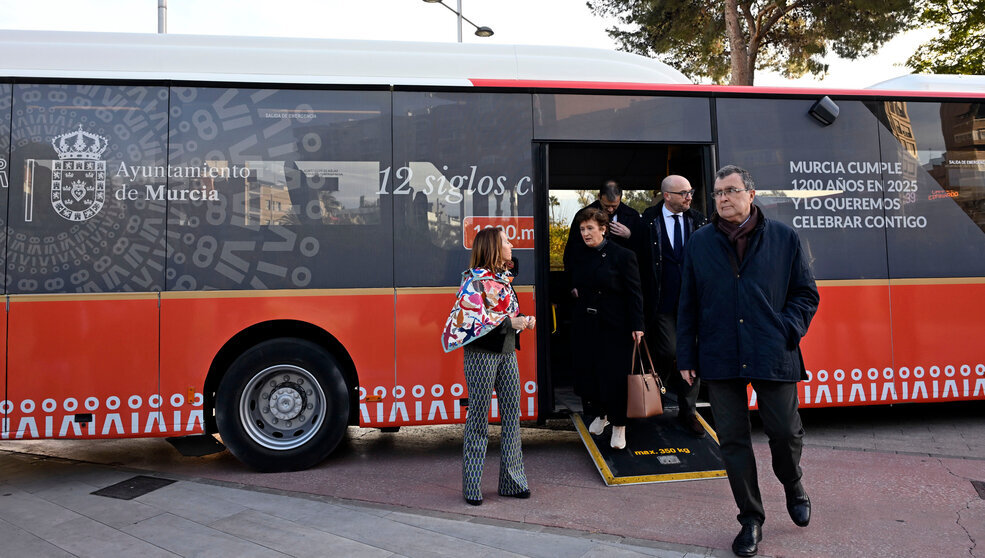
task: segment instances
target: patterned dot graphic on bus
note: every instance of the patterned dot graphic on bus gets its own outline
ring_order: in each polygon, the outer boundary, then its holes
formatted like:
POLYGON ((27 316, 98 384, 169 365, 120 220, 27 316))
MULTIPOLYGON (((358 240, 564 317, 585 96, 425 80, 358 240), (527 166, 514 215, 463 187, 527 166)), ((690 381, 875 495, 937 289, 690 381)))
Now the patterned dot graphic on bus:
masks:
POLYGON ((114 194, 131 186, 131 178, 117 170, 135 166, 161 166, 165 163, 167 89, 156 87, 79 86, 18 84, 12 87, 13 105, 10 181, 18 186, 9 191, 10 232, 6 265, 8 294, 87 292, 155 291, 163 288, 164 254, 164 201, 149 199, 123 200, 114 194))
POLYGON ((384 219, 379 184, 380 169, 389 166, 389 101, 386 92, 304 91, 175 87, 172 91, 168 233, 168 290, 330 288, 391 286, 392 264, 388 258, 366 257, 390 248, 392 237, 390 219, 384 219))

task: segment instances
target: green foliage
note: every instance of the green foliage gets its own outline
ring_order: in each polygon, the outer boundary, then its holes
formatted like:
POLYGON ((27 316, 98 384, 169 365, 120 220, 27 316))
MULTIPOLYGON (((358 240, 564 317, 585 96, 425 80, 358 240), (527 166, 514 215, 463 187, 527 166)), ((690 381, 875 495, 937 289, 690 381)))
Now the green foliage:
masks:
POLYGON ((569 232, 569 225, 564 223, 556 222, 552 221, 549 225, 550 270, 563 270, 563 255, 569 232))
POLYGON ((630 191, 624 191, 622 202, 642 214, 644 210, 654 204, 651 190, 632 190, 630 191))
MULTIPOLYGON (((552 270, 563 270, 563 254, 567 241, 571 223, 562 221, 553 214, 553 207, 560 204, 555 196, 549 196, 549 202, 552 207, 549 225, 549 232, 550 266, 552 270)), ((652 190, 627 190, 623 192, 622 202, 641 213, 648 207, 653 205, 652 190)), ((579 202, 582 206, 587 206, 597 198, 597 192, 586 190, 577 190, 579 202)))
POLYGON ((935 27, 939 32, 938 36, 922 46, 908 59, 907 64, 918 73, 985 75, 985 0, 925 0, 920 3, 921 10, 918 19, 921 25, 935 27))
POLYGON ((746 54, 748 83, 738 83, 733 79, 732 84, 752 85, 755 69, 767 69, 776 71, 787 77, 799 77, 807 74, 822 75, 828 70, 822 59, 830 50, 843 58, 854 59, 872 54, 884 43, 909 26, 915 13, 914 0, 736 0, 737 14, 745 44, 731 46, 727 37, 725 20, 726 0, 589 0, 588 5, 597 15, 617 17, 621 25, 607 30, 623 50, 661 59, 693 78, 706 78, 716 83, 724 83, 733 75, 732 50, 740 50, 746 54))

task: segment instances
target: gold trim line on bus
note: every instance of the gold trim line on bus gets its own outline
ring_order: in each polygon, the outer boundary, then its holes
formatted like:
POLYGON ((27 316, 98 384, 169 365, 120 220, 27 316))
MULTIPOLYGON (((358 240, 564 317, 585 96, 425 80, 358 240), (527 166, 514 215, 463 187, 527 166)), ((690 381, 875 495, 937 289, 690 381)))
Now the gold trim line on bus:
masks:
POLYGON ((11 303, 26 302, 73 302, 105 301, 109 300, 116 301, 139 300, 158 300, 158 292, 140 292, 136 293, 129 292, 125 293, 67 293, 45 294, 23 294, 25 295, 11 294, 7 296, 11 303))
MULTIPOLYGON (((6 294, 10 302, 51 302, 74 301, 126 300, 187 299, 232 298, 311 297, 316 296, 392 296, 396 294, 455 294, 459 287, 403 287, 397 288, 303 289, 240 290, 181 291, 151 292, 85 293, 21 294, 6 294)), ((985 283, 985 277, 959 277, 955 278, 922 278, 855 280, 817 280, 817 285, 821 287, 886 286, 980 285, 985 283)), ((513 288, 517 293, 535 293, 535 288, 531 285, 521 285, 513 288)))
POLYGON ((890 279, 888 283, 892 286, 930 285, 951 285, 974 284, 985 284, 985 277, 956 277, 954 278, 925 278, 903 279, 890 279))
POLYGON ((276 298, 299 297, 356 296, 393 296, 395 290, 391 288, 344 288, 342 289, 280 289, 272 290, 190 291, 171 291, 162 293, 162 299, 167 300, 225 298, 276 298))
POLYGON ((899 286, 922 285, 934 285, 985 284, 985 277, 955 277, 951 278, 912 278, 878 279, 840 280, 817 280, 816 283, 819 287, 846 287, 869 286, 899 286))
MULTIPOLYGON (((150 300, 156 300, 160 298, 165 300, 239 298, 325 297, 330 296, 393 296, 397 294, 455 294, 459 287, 426 287, 422 288, 362 288, 340 289, 295 289, 176 291, 159 292, 85 293, 19 294, 6 295, 11 302, 40 302, 150 300)), ((534 286, 519 286, 514 289, 520 293, 534 293, 534 286)))
MULTIPOLYGON (((396 294, 448 294, 455 295, 458 291, 460 287, 403 287, 395 289, 396 294)), ((534 293, 534 286, 530 285, 518 285, 514 287, 514 291, 518 293, 534 293)))
POLYGON ((154 300, 160 298, 166 300, 236 298, 269 298, 329 296, 365 296, 369 295, 386 296, 393 296, 395 290, 388 288, 368 288, 364 289, 304 289, 221 291, 217 290, 205 291, 187 291, 124 293, 60 293, 54 294, 8 295, 12 302, 44 302, 154 300))

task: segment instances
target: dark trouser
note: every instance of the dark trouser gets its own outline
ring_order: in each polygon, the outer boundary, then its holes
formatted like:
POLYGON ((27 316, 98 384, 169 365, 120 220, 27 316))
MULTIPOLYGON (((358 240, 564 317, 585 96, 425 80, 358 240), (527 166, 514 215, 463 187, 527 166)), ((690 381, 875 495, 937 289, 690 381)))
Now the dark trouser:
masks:
MULTIPOLYGON (((738 521, 744 524, 752 522, 762 525, 765 515, 758 483, 755 458, 752 446, 747 394, 746 390, 747 380, 706 380, 717 433, 732 493, 739 510, 738 521)), ((802 476, 800 465, 804 432, 798 410, 797 383, 759 380, 752 380, 752 386, 756 390, 759 411, 770 446, 774 474, 785 487, 792 487, 799 482, 802 476)))
POLYGON ((667 384, 668 389, 673 390, 677 397, 679 406, 678 416, 682 417, 695 413, 697 399, 700 388, 700 379, 696 379, 692 386, 683 380, 677 367, 676 360, 676 314, 670 313, 658 313, 651 321, 644 337, 655 360, 654 364, 658 372, 667 384))
POLYGON ((597 314, 590 314, 581 309, 576 308, 572 324, 573 367, 576 373, 575 391, 582 399, 585 414, 591 417, 606 416, 613 426, 625 426, 627 421, 626 414, 627 396, 627 375, 631 372, 633 341, 631 331, 603 325, 597 314))
POLYGON ((605 417, 614 426, 625 426, 627 422, 626 411, 628 395, 628 383, 625 376, 614 375, 614 377, 605 381, 602 385, 599 395, 590 397, 582 397, 583 410, 587 417, 605 417))

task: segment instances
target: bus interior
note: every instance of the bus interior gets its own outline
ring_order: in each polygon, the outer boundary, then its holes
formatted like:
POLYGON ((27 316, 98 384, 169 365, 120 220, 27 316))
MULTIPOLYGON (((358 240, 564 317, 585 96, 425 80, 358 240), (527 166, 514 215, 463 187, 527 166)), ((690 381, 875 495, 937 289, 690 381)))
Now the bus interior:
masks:
POLYGON ((687 177, 696 193, 691 206, 707 215, 714 168, 713 146, 709 144, 618 142, 548 142, 539 145, 540 183, 542 188, 535 218, 540 238, 549 238, 548 249, 537 251, 537 271, 538 315, 548 317, 538 329, 538 356, 541 420, 582 410, 580 400, 573 388, 570 297, 562 257, 571 221, 579 208, 597 199, 599 188, 608 180, 615 180, 623 190, 623 201, 641 213, 645 208, 660 202, 659 187, 664 176, 678 174, 687 177))

